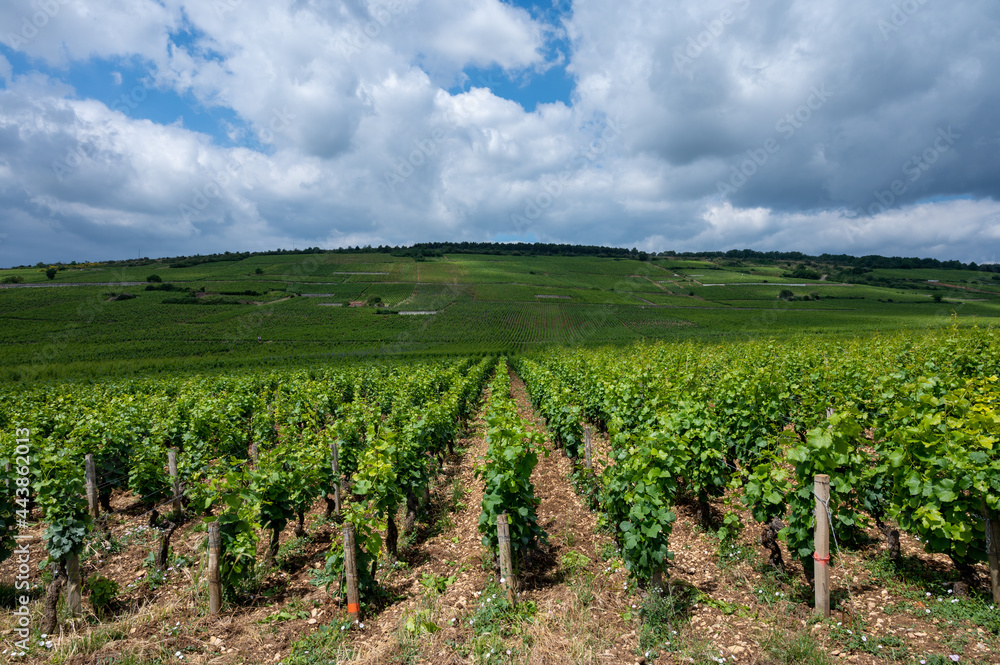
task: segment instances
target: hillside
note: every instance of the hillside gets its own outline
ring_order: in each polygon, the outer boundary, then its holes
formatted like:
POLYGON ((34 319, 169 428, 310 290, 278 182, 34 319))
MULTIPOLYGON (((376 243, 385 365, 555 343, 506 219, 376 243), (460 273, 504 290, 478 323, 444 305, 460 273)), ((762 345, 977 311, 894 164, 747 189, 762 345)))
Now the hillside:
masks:
POLYGON ((320 252, 202 257, 61 266, 50 280, 44 266, 0 271, 0 293, 4 314, 0 321, 2 380, 216 367, 249 364, 310 364, 326 358, 358 355, 468 353, 529 350, 543 345, 624 343, 639 339, 706 339, 798 333, 833 334, 941 326, 957 314, 961 323, 988 322, 1000 315, 1000 275, 973 269, 926 268, 927 262, 845 257, 773 258, 768 255, 659 258, 621 250, 623 257, 447 253, 431 247, 401 252, 320 252))

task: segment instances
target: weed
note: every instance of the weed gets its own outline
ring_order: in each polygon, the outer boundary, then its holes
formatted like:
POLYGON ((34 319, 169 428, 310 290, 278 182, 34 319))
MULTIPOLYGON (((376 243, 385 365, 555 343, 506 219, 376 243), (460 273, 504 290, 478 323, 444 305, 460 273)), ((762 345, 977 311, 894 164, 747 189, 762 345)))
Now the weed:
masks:
POLYGON ((669 585, 666 593, 650 593, 638 609, 638 614, 642 621, 639 633, 639 645, 642 650, 655 654, 656 649, 669 644, 672 635, 676 635, 676 627, 690 619, 690 611, 701 595, 697 588, 686 582, 676 581, 669 585))
POLYGON ((463 486, 459 478, 455 477, 452 482, 450 501, 448 508, 448 512, 454 513, 463 510, 466 506, 464 500, 469 491, 468 489, 463 486))
POLYGON ((560 564, 567 572, 569 576, 574 577, 583 569, 590 565, 591 561, 588 557, 576 551, 569 551, 560 558, 560 564))
POLYGON ((421 577, 420 583, 430 592, 438 594, 443 594, 450 585, 456 581, 457 577, 453 575, 447 577, 442 575, 438 575, 431 573, 424 573, 421 577))
POLYGON ((89 599, 98 617, 105 617, 110 613, 112 604, 119 592, 119 587, 118 583, 105 577, 95 573, 86 580, 84 586, 89 595, 89 599))
POLYGON ((345 642, 346 636, 351 625, 351 621, 334 621, 292 643, 289 654, 281 661, 286 665, 326 665, 331 662, 346 662, 350 656, 350 652, 345 642))
POLYGON ((491 582, 486 587, 482 593, 480 602, 469 624, 475 635, 469 650, 478 662, 489 663, 511 662, 519 660, 523 650, 530 646, 523 628, 524 622, 533 621, 538 608, 532 601, 521 602, 511 606, 502 587, 491 582), (516 642, 520 636, 520 645, 516 642))
POLYGON ((895 660, 905 660, 908 656, 908 652, 900 638, 893 636, 878 636, 866 634, 865 625, 860 622, 855 622, 852 628, 837 625, 830 633, 832 638, 837 641, 842 651, 860 651, 880 657, 889 658, 895 660))
POLYGON ((769 658, 769 662, 775 665, 826 665, 830 661, 810 634, 803 632, 786 632, 779 629, 774 629, 765 638, 760 645, 769 658))
POLYGON ((726 571, 733 569, 744 563, 754 565, 757 563, 757 553, 753 547, 730 540, 719 539, 716 551, 716 563, 721 570, 726 571))
POLYGON ((602 543, 598 551, 598 555, 602 561, 610 561, 614 559, 620 559, 620 550, 614 543, 607 542, 602 543))
POLYGON ((982 628, 995 636, 1000 636, 1000 610, 988 597, 973 589, 964 597, 955 597, 951 588, 953 576, 930 571, 913 559, 905 558, 897 568, 886 553, 876 558, 869 560, 868 567, 874 578, 887 587, 897 596, 903 598, 903 602, 887 607, 890 612, 906 612, 929 620, 936 619, 946 625, 967 621, 982 628))

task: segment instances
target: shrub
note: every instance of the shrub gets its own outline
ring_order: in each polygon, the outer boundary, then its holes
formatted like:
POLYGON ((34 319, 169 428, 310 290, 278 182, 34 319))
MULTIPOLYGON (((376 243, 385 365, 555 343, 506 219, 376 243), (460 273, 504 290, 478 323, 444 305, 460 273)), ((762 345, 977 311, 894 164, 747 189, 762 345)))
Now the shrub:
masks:
POLYGON ((158 283, 162 282, 162 278, 155 274, 152 274, 146 277, 146 281, 152 283, 158 283))
POLYGON ((7 284, 16 284, 25 282, 24 277, 18 275, 11 275, 3 278, 2 283, 7 284))
POLYGON ((111 606, 119 592, 119 587, 118 583, 101 575, 95 573, 87 579, 84 586, 88 593, 91 604, 99 617, 106 617, 110 612, 111 606))

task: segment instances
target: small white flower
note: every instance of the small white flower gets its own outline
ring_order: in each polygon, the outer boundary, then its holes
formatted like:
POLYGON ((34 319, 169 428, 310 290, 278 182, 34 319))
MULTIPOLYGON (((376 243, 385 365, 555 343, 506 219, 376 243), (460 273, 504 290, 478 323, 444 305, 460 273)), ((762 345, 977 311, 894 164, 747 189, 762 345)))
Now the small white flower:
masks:
POLYGON ((863 642, 867 642, 867 636, 862 636, 861 638, 863 642))

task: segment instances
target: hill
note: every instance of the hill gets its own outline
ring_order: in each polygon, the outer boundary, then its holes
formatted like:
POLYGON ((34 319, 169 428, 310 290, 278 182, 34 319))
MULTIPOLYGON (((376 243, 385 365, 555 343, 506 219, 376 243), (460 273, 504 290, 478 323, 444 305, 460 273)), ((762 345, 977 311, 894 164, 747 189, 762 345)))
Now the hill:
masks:
POLYGON ((0 362, 4 380, 258 364, 309 364, 325 358, 360 355, 510 352, 547 345, 624 343, 639 339, 710 339, 807 333, 833 334, 941 326, 957 314, 961 322, 993 320, 1000 312, 1000 276, 989 267, 922 259, 765 253, 746 250, 700 255, 655 256, 632 250, 561 245, 427 243, 410 247, 232 254, 55 266, 50 280, 45 264, 0 271, 4 315, 0 321, 0 362))

